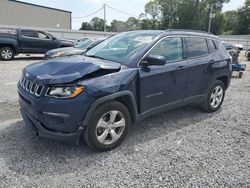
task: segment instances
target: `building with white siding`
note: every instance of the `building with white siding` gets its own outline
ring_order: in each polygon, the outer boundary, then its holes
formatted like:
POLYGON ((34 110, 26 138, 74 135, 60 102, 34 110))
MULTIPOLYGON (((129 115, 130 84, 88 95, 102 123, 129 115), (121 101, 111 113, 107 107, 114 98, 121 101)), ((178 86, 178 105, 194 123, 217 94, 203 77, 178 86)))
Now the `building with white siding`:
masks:
POLYGON ((59 29, 71 29, 71 12, 69 11, 52 8, 33 4, 28 3, 14 0, 0 0, 0 25, 4 26, 27 27, 39 27, 59 29))

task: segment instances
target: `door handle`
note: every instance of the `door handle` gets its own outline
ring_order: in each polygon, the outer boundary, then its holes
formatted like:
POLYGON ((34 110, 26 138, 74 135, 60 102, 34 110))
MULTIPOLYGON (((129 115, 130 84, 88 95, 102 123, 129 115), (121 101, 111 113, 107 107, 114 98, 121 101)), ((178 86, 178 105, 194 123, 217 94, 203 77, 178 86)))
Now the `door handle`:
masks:
POLYGON ((179 66, 176 70, 178 71, 187 69, 187 66, 179 66))
POLYGON ((209 63, 211 64, 215 62, 214 60, 210 60, 209 63))

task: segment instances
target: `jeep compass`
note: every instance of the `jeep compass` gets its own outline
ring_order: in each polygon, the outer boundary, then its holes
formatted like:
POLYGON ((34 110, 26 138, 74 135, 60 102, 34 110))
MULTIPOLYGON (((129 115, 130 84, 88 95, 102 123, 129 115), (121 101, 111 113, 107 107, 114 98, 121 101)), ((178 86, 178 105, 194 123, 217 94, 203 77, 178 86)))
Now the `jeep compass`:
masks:
POLYGON ((230 85, 231 63, 230 56, 219 38, 209 33, 187 30, 168 30, 164 31, 139 31, 123 32, 109 38, 86 52, 84 56, 62 57, 33 64, 24 68, 18 86, 18 90, 21 113, 25 123, 38 137, 62 141, 79 143, 82 138, 87 145, 96 150, 103 151, 114 149, 124 140, 131 124, 142 120, 154 114, 190 104, 198 105, 203 111, 212 112, 217 111, 222 105, 226 90, 230 85))

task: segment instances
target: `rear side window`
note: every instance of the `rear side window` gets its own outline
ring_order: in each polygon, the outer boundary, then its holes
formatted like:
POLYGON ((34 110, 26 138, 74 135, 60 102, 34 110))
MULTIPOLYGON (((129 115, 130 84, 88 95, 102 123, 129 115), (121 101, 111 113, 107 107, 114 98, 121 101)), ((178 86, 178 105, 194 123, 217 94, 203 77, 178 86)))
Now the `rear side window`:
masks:
POLYGON ((209 52, 210 53, 214 52, 216 49, 215 45, 213 41, 214 40, 208 39, 207 41, 209 52))
POLYGON ((37 32, 36 32, 32 30, 22 30, 21 33, 23 36, 28 37, 33 37, 37 38, 38 36, 37 32))
POLYGON ((154 47, 152 49, 149 54, 150 55, 160 55, 165 57, 167 63, 175 61, 182 60, 183 59, 182 44, 182 39, 179 37, 168 37, 170 38, 166 38, 161 41, 154 47))
POLYGON ((188 56, 189 58, 203 56, 208 54, 208 49, 206 41, 206 39, 200 38, 189 37, 185 39, 186 41, 186 42, 188 49, 188 56))

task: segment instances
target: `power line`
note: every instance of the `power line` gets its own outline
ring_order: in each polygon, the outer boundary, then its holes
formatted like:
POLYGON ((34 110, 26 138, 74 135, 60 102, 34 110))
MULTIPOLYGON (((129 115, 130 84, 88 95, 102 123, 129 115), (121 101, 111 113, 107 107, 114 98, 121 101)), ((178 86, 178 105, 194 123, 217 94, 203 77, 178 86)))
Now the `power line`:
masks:
POLYGON ((89 14, 85 16, 79 17, 71 17, 75 19, 80 19, 88 17, 93 15, 104 9, 104 7, 103 7, 99 9, 94 12, 89 14))
POLYGON ((119 12, 130 16, 135 17, 137 18, 138 17, 134 15, 126 12, 112 7, 106 4, 107 7, 114 10, 119 12))
MULTIPOLYGON (((105 6, 115 11, 128 15, 134 17, 138 19, 138 16, 136 16, 127 12, 120 10, 110 6, 107 4, 105 4, 105 6)), ((99 9, 85 16, 73 17, 71 18, 76 19, 82 19, 93 15, 104 9, 104 6, 99 9)))

